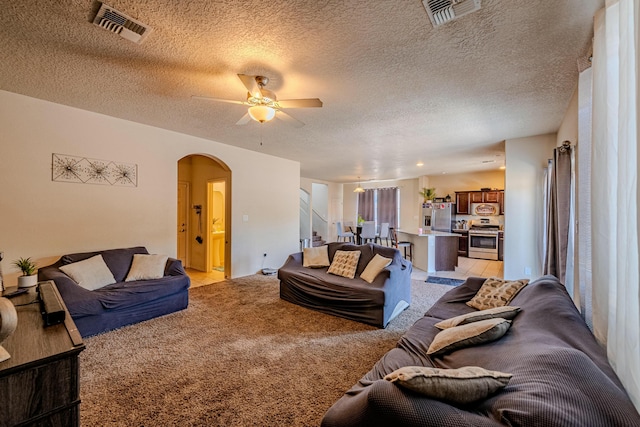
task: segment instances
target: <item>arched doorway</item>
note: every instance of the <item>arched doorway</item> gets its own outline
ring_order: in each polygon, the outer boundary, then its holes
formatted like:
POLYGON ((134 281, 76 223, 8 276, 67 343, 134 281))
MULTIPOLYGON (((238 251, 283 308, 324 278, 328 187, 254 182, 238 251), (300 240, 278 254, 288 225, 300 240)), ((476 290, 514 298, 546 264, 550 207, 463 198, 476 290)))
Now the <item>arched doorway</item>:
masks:
POLYGON ((178 160, 178 192, 177 255, 189 272, 197 272, 198 279, 194 285, 211 283, 223 280, 231 276, 231 211, 230 207, 231 171, 225 163, 213 156, 194 154, 178 160))

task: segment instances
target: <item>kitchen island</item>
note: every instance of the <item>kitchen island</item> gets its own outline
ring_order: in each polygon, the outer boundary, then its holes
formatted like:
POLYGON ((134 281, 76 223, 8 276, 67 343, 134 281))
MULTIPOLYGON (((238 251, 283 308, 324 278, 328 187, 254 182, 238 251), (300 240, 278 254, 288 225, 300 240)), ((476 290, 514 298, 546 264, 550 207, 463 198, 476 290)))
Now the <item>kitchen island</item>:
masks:
POLYGON ((408 241, 413 244, 412 261, 413 266, 428 273, 434 273, 437 271, 454 271, 458 263, 458 250, 460 234, 445 232, 425 230, 421 232, 408 230, 397 230, 398 238, 401 241, 408 241))

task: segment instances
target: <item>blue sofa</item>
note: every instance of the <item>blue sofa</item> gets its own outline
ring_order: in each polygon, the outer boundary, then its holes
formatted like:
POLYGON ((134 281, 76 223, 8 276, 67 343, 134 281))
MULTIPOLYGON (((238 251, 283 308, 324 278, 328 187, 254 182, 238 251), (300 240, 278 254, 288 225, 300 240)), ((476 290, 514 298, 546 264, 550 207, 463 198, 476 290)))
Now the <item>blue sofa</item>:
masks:
POLYGON ((50 280, 54 281, 80 333, 84 337, 107 331, 184 309, 188 306, 188 292, 190 281, 179 260, 168 258, 163 278, 158 279, 124 282, 132 263, 134 254, 149 254, 145 246, 65 255, 52 265, 40 268, 37 273, 39 281, 50 280), (87 259, 99 254, 103 256, 104 261, 114 276, 116 283, 91 291, 80 286, 58 268, 62 266, 87 259))

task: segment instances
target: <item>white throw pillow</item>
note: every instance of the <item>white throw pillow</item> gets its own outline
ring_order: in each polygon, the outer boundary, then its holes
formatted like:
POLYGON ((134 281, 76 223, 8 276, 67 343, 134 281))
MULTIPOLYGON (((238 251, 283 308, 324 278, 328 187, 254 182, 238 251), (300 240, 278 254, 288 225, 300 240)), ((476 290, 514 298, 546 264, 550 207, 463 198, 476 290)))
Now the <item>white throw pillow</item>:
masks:
POLYGON ((303 249, 303 267, 313 268, 317 268, 328 267, 330 264, 328 254, 328 245, 322 245, 324 246, 312 247, 303 249))
POLYGON ((116 282, 115 278, 103 259, 102 255, 96 255, 96 256, 77 262, 61 266, 60 269, 80 286, 90 291, 98 289, 116 282))
POLYGON ((143 254, 133 254, 133 261, 129 272, 125 280, 125 282, 144 280, 158 279, 163 277, 168 257, 167 255, 159 255, 155 254, 151 255, 143 254))
POLYGON ((361 278, 369 283, 372 283, 380 272, 392 262, 392 259, 383 257, 377 253, 369 262, 366 267, 364 271, 360 275, 361 278))

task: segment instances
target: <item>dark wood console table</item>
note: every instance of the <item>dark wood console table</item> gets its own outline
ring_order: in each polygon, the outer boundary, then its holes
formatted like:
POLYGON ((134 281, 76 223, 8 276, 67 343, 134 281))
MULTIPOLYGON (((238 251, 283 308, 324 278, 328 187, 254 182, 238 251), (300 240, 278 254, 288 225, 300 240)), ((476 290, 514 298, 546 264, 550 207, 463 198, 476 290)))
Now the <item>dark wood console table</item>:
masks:
POLYGON ((64 323, 45 327, 40 310, 39 303, 18 306, 35 300, 37 296, 35 286, 28 293, 12 298, 18 315, 17 329, 2 344, 12 357, 0 364, 0 426, 79 426, 79 354, 85 347, 72 319, 67 310, 64 323))

